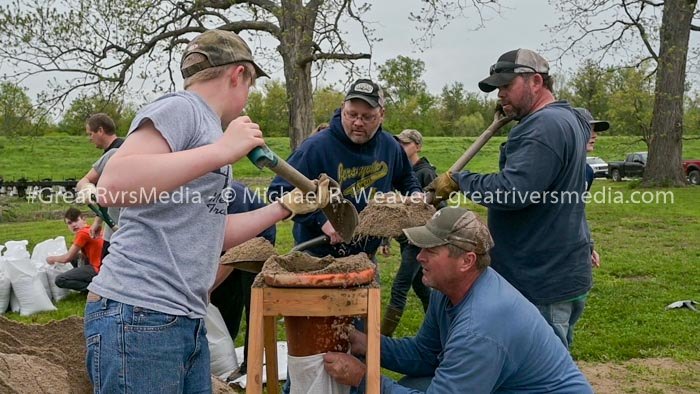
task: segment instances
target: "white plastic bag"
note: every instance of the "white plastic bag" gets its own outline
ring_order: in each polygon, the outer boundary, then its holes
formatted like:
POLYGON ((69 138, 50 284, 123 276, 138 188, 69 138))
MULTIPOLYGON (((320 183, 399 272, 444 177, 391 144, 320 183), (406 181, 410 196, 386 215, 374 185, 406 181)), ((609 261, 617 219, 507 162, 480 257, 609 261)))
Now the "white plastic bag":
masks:
POLYGON ((63 299, 71 293, 71 290, 69 289, 58 287, 55 283, 56 277, 63 273, 69 271, 73 268, 71 264, 63 264, 57 263, 52 266, 48 264, 45 270, 45 274, 47 278, 49 287, 49 293, 55 302, 61 301, 63 299))
POLYGON ((211 373, 216 376, 228 374, 238 368, 239 364, 236 355, 233 340, 227 329, 223 318, 217 307, 210 303, 207 308, 207 314, 205 318, 205 324, 207 332, 206 336, 209 344, 210 355, 211 373))
POLYGON ((32 252, 31 259, 37 267, 40 267, 46 265, 46 258, 49 256, 58 256, 67 253, 67 249, 65 239, 62 235, 57 237, 40 242, 34 248, 32 252))
POLYGON ((302 357, 288 356, 288 373, 291 380, 290 394, 348 394, 350 391, 350 386, 340 384, 327 373, 324 368, 323 354, 318 354, 302 357))
MULTIPOLYGON (((21 308, 20 309, 20 304, 16 294, 15 293, 11 287, 10 298, 10 311, 14 313, 19 313, 21 308)), ((8 278, 9 280, 9 275, 8 278)))
POLYGON ((47 295, 40 278, 36 269, 29 259, 16 259, 11 257, 5 259, 5 264, 6 272, 12 284, 12 288, 20 304, 20 316, 28 316, 38 312, 49 311, 55 311, 56 309, 47 295))
POLYGON ((4 258, 0 257, 0 314, 4 314, 7 310, 9 306, 10 302, 11 294, 11 283, 8 276, 6 275, 4 265, 3 259, 4 258))

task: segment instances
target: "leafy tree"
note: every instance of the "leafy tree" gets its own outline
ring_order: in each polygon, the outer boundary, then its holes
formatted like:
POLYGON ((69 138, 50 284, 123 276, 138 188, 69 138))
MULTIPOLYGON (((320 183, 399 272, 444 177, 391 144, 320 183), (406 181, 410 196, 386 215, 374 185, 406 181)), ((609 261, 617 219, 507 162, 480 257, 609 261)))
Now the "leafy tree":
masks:
POLYGON ((111 117, 117 128, 117 134, 122 136, 126 134, 129 126, 135 115, 136 111, 133 106, 120 102, 113 98, 112 99, 106 98, 100 95, 94 96, 82 96, 74 99, 58 125, 58 131, 72 135, 82 135, 85 131, 85 121, 92 115, 96 113, 105 113, 111 117))
POLYGON ((265 136, 286 136, 289 128, 289 114, 287 108, 287 93, 284 85, 281 81, 275 80, 271 80, 266 82, 260 92, 252 92, 249 97, 248 103, 246 107, 246 114, 256 121, 260 126, 265 136))
POLYGON ((314 111, 313 109, 315 124, 317 125, 325 122, 329 122, 335 110, 340 107, 344 99, 345 93, 336 90, 331 87, 325 87, 314 92, 314 111))
POLYGON ((568 87, 571 91, 571 100, 578 106, 586 108, 596 117, 604 116, 608 111, 608 97, 611 92, 609 87, 612 74, 612 70, 599 67, 596 63, 589 59, 583 65, 575 74, 568 87))
POLYGON ((399 55, 397 58, 387 60, 383 65, 378 66, 379 74, 379 78, 387 96, 388 102, 399 105, 403 104, 412 98, 426 93, 427 89, 426 85, 422 78, 425 71, 425 63, 421 60, 399 55))
POLYGON ((0 85, 0 135, 12 136, 21 135, 27 135, 35 133, 37 129, 33 123, 35 112, 31 101, 23 88, 10 82, 2 82, 0 85))
POLYGON ((638 135, 644 138, 650 134, 650 128, 653 110, 654 92, 653 80, 648 77, 648 70, 643 67, 639 69, 625 68, 616 70, 611 76, 608 83, 608 94, 607 111, 595 116, 599 118, 603 117, 608 119, 611 123, 611 132, 615 134, 638 135))
MULTIPOLYGON (((20 79, 39 74, 67 77, 66 81, 56 81, 41 102, 59 103, 76 90, 101 87, 102 91, 111 93, 133 81, 151 80, 155 90, 175 90, 179 52, 194 34, 211 28, 250 33, 255 38, 269 36, 278 41, 276 49, 282 60, 290 122, 290 143, 294 149, 314 127, 312 85, 312 67, 322 68, 328 61, 339 61, 348 68, 351 77, 355 70, 352 61, 370 58, 370 53, 353 51, 347 41, 345 29, 350 28, 363 32, 368 50, 375 40, 372 29, 366 25, 364 18, 371 5, 350 0, 186 0, 178 1, 164 0, 115 2, 111 0, 66 0, 57 8, 53 0, 16 1, 0 8, 0 57, 16 71, 8 77, 20 79)), ((447 23, 468 7, 477 9, 498 7, 494 0, 474 0, 470 3, 430 1, 422 2, 422 8, 411 15, 425 38, 443 21, 447 23)))

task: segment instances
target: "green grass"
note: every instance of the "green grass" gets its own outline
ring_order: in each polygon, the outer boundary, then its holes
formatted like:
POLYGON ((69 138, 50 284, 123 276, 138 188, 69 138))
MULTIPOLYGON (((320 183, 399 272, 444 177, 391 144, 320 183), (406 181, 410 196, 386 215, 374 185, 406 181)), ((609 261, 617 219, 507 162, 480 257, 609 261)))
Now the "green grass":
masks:
MULTIPOLYGON (((577 327, 572 353, 575 359, 594 362, 628 360, 634 358, 669 357, 679 360, 700 360, 700 314, 686 309, 665 311, 665 305, 678 300, 693 299, 700 301, 700 192, 700 187, 673 188, 674 202, 665 204, 625 204, 589 203, 587 214, 602 262, 602 267, 594 271, 594 287, 590 294, 584 314, 577 327)), ((0 222, 0 243, 13 239, 28 239, 31 245, 60 234, 70 241, 71 237, 61 219, 45 220, 51 213, 66 209, 64 204, 31 204, 15 199, 11 203, 15 218, 13 222, 0 222)), ((464 151, 470 139, 427 138, 425 154, 443 171, 464 151)), ((623 159, 624 153, 644 149, 630 137, 601 137, 596 154, 607 160, 623 159)), ((9 313, 11 319, 27 322, 43 322, 68 316, 82 314, 83 300, 77 296, 59 304, 59 312, 40 314, 25 319, 9 313)), ((406 312, 396 332, 397 336, 414 335, 423 320, 423 311, 417 298, 411 293, 406 312)), ((379 259, 383 306, 388 303, 391 282, 399 264, 399 246, 395 242, 392 247, 393 256, 379 259)), ((629 199, 633 193, 664 191, 660 189, 641 189, 636 182, 615 183, 597 179, 593 186, 593 193, 620 193, 623 199, 629 199)), ((499 144, 504 137, 491 141, 468 168, 478 171, 496 171, 499 144)), ((256 185, 265 186, 271 178, 270 171, 259 171, 244 161, 236 166, 235 177, 256 185)), ((292 247, 291 222, 282 222, 278 228, 278 251, 285 254, 292 247)), ((684 157, 700 158, 700 139, 684 143, 684 157)), ((286 139, 269 139, 273 149, 283 156, 288 154, 286 139)), ((6 142, 0 157, 0 167, 4 173, 8 147, 6 142)), ((54 159, 55 168, 69 169, 62 158, 54 159)), ((485 209, 468 202, 469 207, 485 216, 485 209)), ((70 169, 80 175, 87 167, 70 169)), ((96 156, 100 153, 88 150, 88 154, 96 156)), ((238 335, 237 343, 242 344, 242 335, 238 335)), ((92 159, 81 161, 89 166, 92 159)), ((37 161, 50 159, 38 156, 37 161)), ((80 144, 89 145, 81 139, 80 144)))
MULTIPOLYGON (((69 178, 80 179, 89 169, 92 164, 102 153, 83 137, 73 136, 45 136, 43 137, 18 137, 11 139, 0 137, 0 177, 9 180, 24 177, 31 180, 50 178, 57 180, 69 178)), ((456 159, 477 138, 473 137, 426 137, 423 152, 438 169, 444 171, 451 166, 456 159)), ((624 160, 627 153, 647 149, 639 137, 621 136, 608 136, 601 134, 596 145, 596 150, 592 155, 598 156, 607 161, 624 160)), ((505 141, 505 136, 495 136, 481 151, 468 166, 470 170, 481 172, 497 171, 497 159, 500 144, 505 141)), ((234 174, 237 179, 269 177, 269 171, 258 169, 245 159, 238 162, 235 166, 234 174)), ((700 136, 686 136, 683 146, 683 157, 687 159, 700 159, 700 136)), ((282 158, 287 158, 290 153, 288 138, 271 137, 266 139, 269 146, 282 158)))

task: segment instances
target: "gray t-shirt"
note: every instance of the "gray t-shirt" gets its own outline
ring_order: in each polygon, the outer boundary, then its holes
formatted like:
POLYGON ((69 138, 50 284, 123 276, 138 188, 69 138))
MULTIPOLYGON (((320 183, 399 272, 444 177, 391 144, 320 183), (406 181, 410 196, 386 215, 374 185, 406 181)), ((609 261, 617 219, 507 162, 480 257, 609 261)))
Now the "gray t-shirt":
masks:
MULTIPOLYGON (((92 166, 93 169, 100 175, 101 175, 108 160, 116 153, 117 149, 111 149, 102 155, 92 166)), ((118 221, 120 212, 120 208, 114 207, 110 207, 106 210, 108 214, 117 225, 118 221)), ((104 228, 104 232, 103 237, 104 241, 109 242, 113 233, 112 229, 105 223, 104 228)))
MULTIPOLYGON (((120 228, 112 237, 109 255, 105 259, 98 275, 93 280, 88 290, 112 300, 169 314, 198 318, 205 317, 209 288, 213 284, 224 237, 227 206, 224 190, 228 187, 231 177, 231 166, 227 165, 200 177, 168 193, 168 198, 149 204, 123 208, 119 220, 120 228)), ((145 120, 150 120, 169 145, 172 152, 183 151, 211 144, 222 136, 221 119, 197 94, 184 91, 166 95, 145 107, 137 114, 130 127, 129 133, 134 132, 145 120)))

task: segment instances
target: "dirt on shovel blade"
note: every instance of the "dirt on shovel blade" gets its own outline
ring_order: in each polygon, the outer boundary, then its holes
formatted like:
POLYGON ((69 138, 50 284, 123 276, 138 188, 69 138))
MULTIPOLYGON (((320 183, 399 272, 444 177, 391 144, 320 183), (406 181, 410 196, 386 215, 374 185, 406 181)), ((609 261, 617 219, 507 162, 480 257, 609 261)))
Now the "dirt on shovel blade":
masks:
POLYGON ((369 202, 367 206, 359 215, 359 224, 356 230, 356 236, 395 237, 402 235, 402 229, 411 227, 422 226, 432 217, 435 212, 435 208, 431 205, 417 199, 413 199, 399 194, 391 192, 382 194, 369 202))
POLYGON ((261 237, 256 237, 228 250, 220 259, 220 264, 233 264, 243 262, 253 262, 257 261, 262 262, 266 261, 269 257, 278 255, 273 246, 267 239, 261 237))

